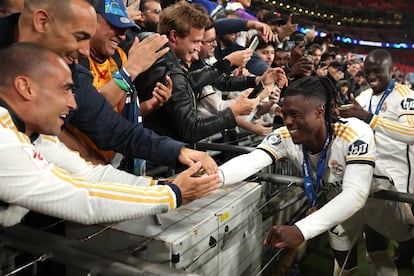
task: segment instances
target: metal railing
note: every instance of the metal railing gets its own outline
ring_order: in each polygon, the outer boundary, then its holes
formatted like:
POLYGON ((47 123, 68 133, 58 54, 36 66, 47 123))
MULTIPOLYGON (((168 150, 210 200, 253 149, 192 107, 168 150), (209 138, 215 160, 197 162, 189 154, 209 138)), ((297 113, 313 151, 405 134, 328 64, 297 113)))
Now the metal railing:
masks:
MULTIPOLYGON (((9 269, 2 264, 1 275, 13 275, 30 266, 35 266, 43 261, 48 260, 71 267, 84 272, 84 275, 144 275, 148 276, 157 275, 196 275, 187 273, 171 268, 167 265, 151 263, 130 255, 122 254, 118 252, 108 251, 96 250, 78 240, 70 239, 58 235, 21 225, 17 225, 9 228, 0 227, 0 252, 7 250, 15 251, 17 254, 23 252, 33 255, 33 260, 19 266, 11 265, 9 269)), ((32 275, 37 275, 35 270, 32 275)))

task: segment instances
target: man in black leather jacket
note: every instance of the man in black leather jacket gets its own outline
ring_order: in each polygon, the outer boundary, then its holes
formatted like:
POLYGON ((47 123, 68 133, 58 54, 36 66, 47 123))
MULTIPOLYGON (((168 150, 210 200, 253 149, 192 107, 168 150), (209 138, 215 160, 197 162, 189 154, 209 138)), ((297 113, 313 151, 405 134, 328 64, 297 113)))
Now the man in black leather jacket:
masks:
MULTIPOLYGON (((202 139, 228 128, 234 128, 236 125, 236 116, 248 114, 257 106, 259 100, 253 99, 249 99, 245 96, 240 97, 239 103, 222 111, 218 115, 205 118, 197 118, 195 102, 195 97, 190 78, 188 73, 187 62, 191 61, 191 55, 195 52, 199 52, 204 34, 205 28, 209 23, 209 18, 207 14, 195 8, 190 4, 181 2, 164 9, 161 15, 159 25, 159 33, 167 35, 169 42, 168 46, 173 50, 168 53, 158 62, 163 64, 169 68, 169 74, 173 82, 173 90, 171 99, 164 106, 148 115, 144 121, 144 126, 152 129, 157 133, 161 135, 166 135, 185 142, 194 143, 202 139)), ((211 68, 202 69, 198 73, 198 77, 193 76, 193 81, 197 80, 201 82, 209 81, 224 72, 227 72, 231 63, 229 60, 221 60, 211 68)), ((136 84, 139 92, 141 80, 138 77, 136 84)), ((145 101, 145 95, 139 98, 145 101)))

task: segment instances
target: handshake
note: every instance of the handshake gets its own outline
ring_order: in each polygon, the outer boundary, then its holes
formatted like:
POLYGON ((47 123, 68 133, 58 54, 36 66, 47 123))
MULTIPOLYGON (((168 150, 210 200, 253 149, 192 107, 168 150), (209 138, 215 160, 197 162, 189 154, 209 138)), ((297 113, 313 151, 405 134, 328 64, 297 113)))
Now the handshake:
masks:
POLYGON ((175 178, 159 179, 158 184, 174 185, 181 191, 181 196, 182 204, 186 204, 196 199, 210 195, 212 192, 221 186, 221 179, 217 172, 208 176, 201 167, 201 162, 197 162, 186 170, 177 175, 175 178))

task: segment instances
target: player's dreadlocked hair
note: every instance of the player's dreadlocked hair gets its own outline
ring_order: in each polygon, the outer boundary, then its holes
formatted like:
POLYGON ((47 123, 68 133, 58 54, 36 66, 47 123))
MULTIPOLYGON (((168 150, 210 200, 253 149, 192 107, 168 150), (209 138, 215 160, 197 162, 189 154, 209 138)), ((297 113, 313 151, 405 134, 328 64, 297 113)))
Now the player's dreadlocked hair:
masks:
POLYGON ((338 120, 337 113, 338 102, 339 96, 336 89, 332 83, 328 78, 324 77, 310 76, 312 77, 303 77, 297 80, 290 84, 285 92, 284 97, 291 96, 302 95, 306 97, 314 100, 316 104, 323 104, 325 109, 325 113, 324 115, 326 122, 330 129, 332 124, 338 120))

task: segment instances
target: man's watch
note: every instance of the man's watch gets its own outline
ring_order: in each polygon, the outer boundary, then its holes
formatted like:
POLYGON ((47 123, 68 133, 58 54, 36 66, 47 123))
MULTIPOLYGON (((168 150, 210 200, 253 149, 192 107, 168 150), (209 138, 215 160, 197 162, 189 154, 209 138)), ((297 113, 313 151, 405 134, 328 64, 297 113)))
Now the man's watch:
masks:
POLYGON ((223 58, 223 60, 224 64, 228 66, 229 67, 231 67, 231 63, 230 60, 226 59, 228 58, 223 58))

